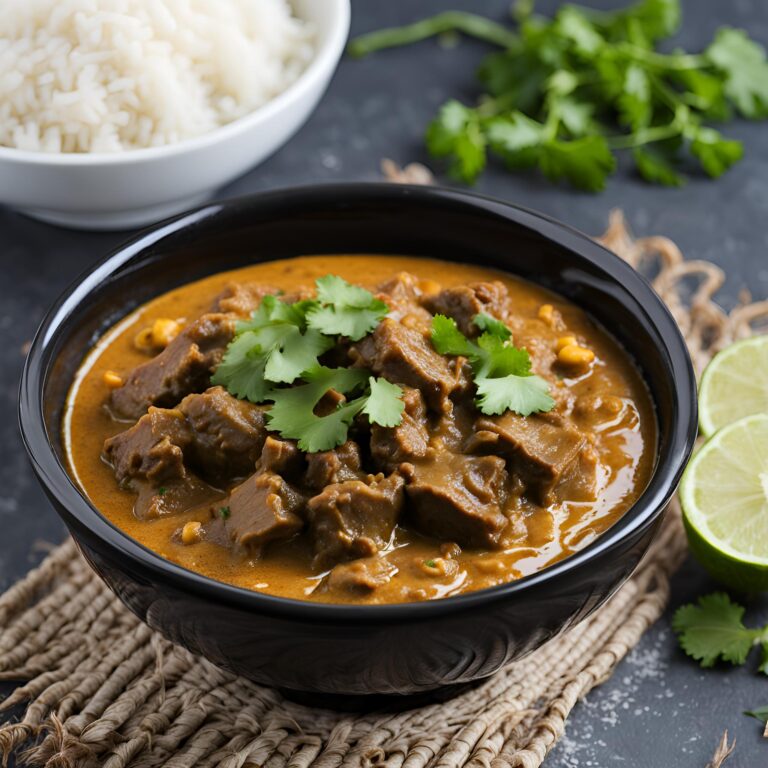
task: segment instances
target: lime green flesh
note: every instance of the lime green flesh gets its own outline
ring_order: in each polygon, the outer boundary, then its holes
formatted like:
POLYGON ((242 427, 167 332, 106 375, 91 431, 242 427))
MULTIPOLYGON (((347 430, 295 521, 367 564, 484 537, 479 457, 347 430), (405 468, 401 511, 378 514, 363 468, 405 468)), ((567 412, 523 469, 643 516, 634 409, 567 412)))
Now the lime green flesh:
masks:
POLYGON ((685 472, 680 489, 680 497, 692 552, 715 577, 732 587, 747 592, 768 590, 768 415, 761 414, 744 418, 719 431, 695 455, 685 472))
POLYGON ((703 435, 709 437, 718 430, 746 416, 768 412, 768 335, 750 338, 733 344, 715 356, 706 369, 702 377, 699 395, 700 428, 703 435))

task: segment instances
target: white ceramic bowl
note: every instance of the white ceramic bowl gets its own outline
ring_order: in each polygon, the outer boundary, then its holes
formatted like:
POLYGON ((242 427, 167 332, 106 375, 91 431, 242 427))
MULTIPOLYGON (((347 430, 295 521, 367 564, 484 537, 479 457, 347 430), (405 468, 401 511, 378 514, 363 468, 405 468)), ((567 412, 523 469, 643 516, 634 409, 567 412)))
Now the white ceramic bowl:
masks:
POLYGON ((61 225, 89 229, 117 229, 148 224, 183 210, 206 199, 212 192, 262 161, 287 141, 307 119, 323 94, 344 50, 350 23, 350 0, 293 0, 292 4, 298 16, 313 23, 317 31, 315 55, 308 67, 288 89, 253 113, 206 134, 163 147, 132 150, 118 153, 58 154, 25 151, 0 146, 0 203, 9 205, 31 216, 61 225))

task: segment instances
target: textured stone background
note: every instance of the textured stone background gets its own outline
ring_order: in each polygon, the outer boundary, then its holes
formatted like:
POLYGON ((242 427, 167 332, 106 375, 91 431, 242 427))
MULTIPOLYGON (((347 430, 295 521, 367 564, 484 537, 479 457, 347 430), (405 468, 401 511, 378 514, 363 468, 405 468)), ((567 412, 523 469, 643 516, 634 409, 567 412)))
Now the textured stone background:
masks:
MULTIPOLYGON (((768 742, 763 742, 757 722, 740 714, 743 709, 768 704, 768 680, 756 675, 754 662, 744 669, 700 670, 677 650, 667 616, 654 627, 609 680, 577 707, 562 741, 546 764, 563 768, 623 765, 635 768, 704 767, 725 727, 737 738, 737 749, 728 767, 768 765, 768 742)), ((487 48, 465 40, 448 52, 432 42, 382 53, 362 61, 344 60, 324 101, 296 138, 267 162, 220 192, 225 198, 268 188, 323 181, 377 179, 379 159, 388 156, 402 163, 425 159, 422 142, 425 124, 446 97, 474 98, 473 71, 487 48)), ((724 306, 732 305, 740 289, 747 286, 756 298, 768 297, 768 123, 738 123, 728 127, 727 134, 745 140, 746 159, 718 182, 696 177, 681 191, 643 185, 627 168, 618 172, 604 193, 594 196, 554 187, 535 176, 512 176, 492 167, 477 185, 477 190, 548 213, 591 234, 601 232, 613 207, 625 208, 636 234, 664 234, 672 237, 689 257, 712 260, 727 270, 729 279, 721 295, 724 306)), ((19 440, 15 414, 18 380, 23 361, 22 349, 56 295, 81 272, 131 233, 78 233, 41 224, 0 207, 0 531, 0 589, 8 586, 41 558, 36 540, 60 541, 64 530, 35 483, 19 440)), ((704 46, 721 23, 743 27, 768 46, 768 4, 759 0, 684 0, 685 21, 677 42, 695 51, 704 46)), ((353 34, 408 21, 450 7, 476 10, 502 20, 510 0, 353 0, 353 34)), ((673 608, 715 587, 695 563, 688 562, 674 580, 673 608)), ((747 618, 768 621, 768 601, 753 604, 747 618)), ((588 4, 606 8, 620 6, 619 0, 594 0, 588 4)), ((556 0, 540 0, 538 8, 547 13, 557 6, 556 0)))

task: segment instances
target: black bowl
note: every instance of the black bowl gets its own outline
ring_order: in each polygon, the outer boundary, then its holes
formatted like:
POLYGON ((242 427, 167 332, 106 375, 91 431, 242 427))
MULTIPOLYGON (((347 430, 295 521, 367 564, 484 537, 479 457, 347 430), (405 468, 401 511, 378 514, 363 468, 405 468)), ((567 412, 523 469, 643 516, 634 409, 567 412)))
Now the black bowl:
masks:
POLYGON ((457 191, 383 184, 352 184, 293 189, 207 205, 146 232, 95 267, 68 290, 47 315, 32 345, 21 383, 20 420, 25 444, 40 482, 90 564, 135 614, 167 637, 219 665, 261 683, 297 691, 330 694, 411 694, 484 678, 590 614, 608 598, 633 571, 651 541, 691 451, 696 431, 695 379, 685 344, 672 317, 647 282, 617 257, 578 232, 546 217, 496 201, 457 191), (301 602, 244 590, 195 574, 163 559, 117 529, 89 503, 67 475, 60 429, 66 394, 83 356, 105 329, 152 296, 202 276, 250 263, 303 253, 347 253, 405 254, 482 264, 521 276, 552 289, 588 311, 615 336, 640 367, 652 393, 659 424, 658 458, 650 484, 626 516, 582 551, 520 581, 438 601, 384 606, 339 606, 301 602))

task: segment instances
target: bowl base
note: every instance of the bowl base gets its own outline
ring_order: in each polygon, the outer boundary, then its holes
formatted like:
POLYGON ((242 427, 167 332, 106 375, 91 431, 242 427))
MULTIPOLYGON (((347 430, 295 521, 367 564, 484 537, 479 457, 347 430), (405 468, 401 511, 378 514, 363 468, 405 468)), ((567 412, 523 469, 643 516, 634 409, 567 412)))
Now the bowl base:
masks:
POLYGON ((146 226, 184 211, 207 200, 212 192, 205 192, 167 203, 138 208, 125 209, 121 211, 85 212, 38 208, 16 208, 18 212, 35 219, 59 226, 82 230, 103 231, 129 229, 146 226))
POLYGON ((443 686, 429 691, 407 694, 329 694, 314 692, 305 692, 280 688, 280 692, 286 699, 311 708, 328 709, 344 712, 389 712, 394 713, 422 707, 432 704, 442 703, 484 683, 487 678, 482 678, 472 681, 443 686))

